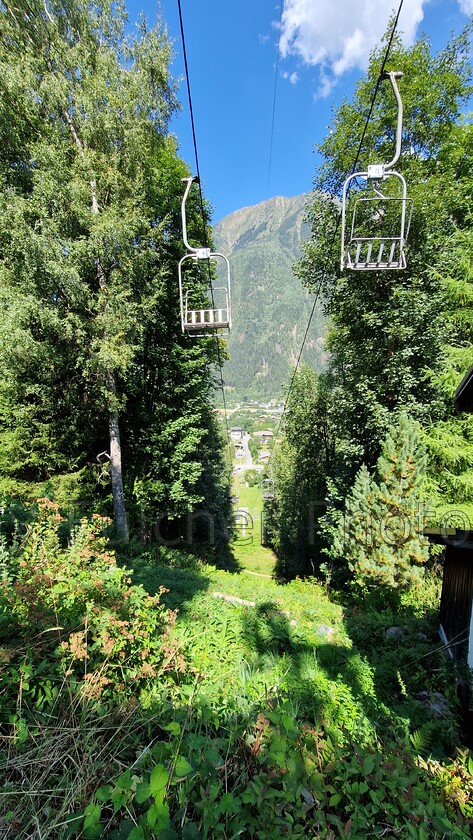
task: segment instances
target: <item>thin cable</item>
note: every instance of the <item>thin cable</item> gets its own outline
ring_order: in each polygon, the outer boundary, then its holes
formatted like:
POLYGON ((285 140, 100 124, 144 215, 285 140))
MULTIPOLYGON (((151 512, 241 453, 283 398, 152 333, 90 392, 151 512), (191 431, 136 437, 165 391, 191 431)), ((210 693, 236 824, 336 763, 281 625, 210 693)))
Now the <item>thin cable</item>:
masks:
MULTIPOLYGON (((200 198, 200 204, 203 226, 204 246, 207 247, 208 239, 207 240, 206 219, 200 175, 199 159, 198 154, 194 116, 190 83, 188 63, 181 4, 181 0, 177 0, 182 46, 189 106, 193 143, 200 198)), ((227 413, 227 409, 222 371, 222 364, 219 339, 217 335, 215 336, 216 342, 217 354, 225 422, 227 437, 227 442, 231 463, 233 459, 233 452, 231 447, 227 413)), ((215 308, 213 290, 210 276, 209 281, 213 308, 215 308)), ((210 274, 210 265, 209 268, 209 276, 210 274)))
MULTIPOLYGON (((324 280, 326 276, 326 271, 324 270, 319 281, 315 295, 314 301, 311 310, 301 346, 295 366, 292 375, 287 395, 284 402, 284 407, 275 433, 273 449, 268 464, 268 468, 270 467, 278 438, 286 412, 299 366, 305 344, 308 335, 324 280)), ((338 218, 334 231, 329 251, 331 254, 340 223, 340 218, 338 218)))
MULTIPOLYGON (((305 344, 313 318, 321 290, 328 269, 324 268, 316 292, 314 301, 299 353, 290 382, 288 392, 284 404, 283 412, 279 421, 274 439, 274 444, 271 456, 269 460, 268 467, 270 467, 274 451, 290 399, 305 344)), ((369 123, 370 122, 379 88, 384 72, 398 23, 404 0, 401 0, 396 16, 381 67, 362 134, 352 169, 352 173, 356 171, 369 123)), ((340 215, 337 220, 329 249, 329 253, 331 256, 340 223, 340 215)))
POLYGON ((362 149, 366 134, 367 129, 373 112, 375 102, 383 76, 398 23, 404 0, 401 0, 392 29, 390 37, 378 77, 367 118, 366 119, 364 129, 360 141, 354 164, 352 169, 352 173, 355 172, 362 149))
MULTIPOLYGON (((280 34, 278 40, 275 70, 274 89, 273 94, 272 115, 270 139, 267 186, 266 198, 269 199, 269 191, 272 162, 273 144, 274 136, 275 116, 277 93, 278 74, 279 70, 280 48, 280 34)), ((279 16, 279 34, 281 29, 284 0, 281 0, 279 16)))

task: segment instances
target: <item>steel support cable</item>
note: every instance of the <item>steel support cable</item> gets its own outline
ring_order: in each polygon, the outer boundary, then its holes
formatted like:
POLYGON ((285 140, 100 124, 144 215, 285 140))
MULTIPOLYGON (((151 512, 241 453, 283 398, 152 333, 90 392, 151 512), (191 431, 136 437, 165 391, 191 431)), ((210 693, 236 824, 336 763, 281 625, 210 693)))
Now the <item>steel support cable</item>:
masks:
MULTIPOLYGON (((266 198, 269 199, 269 191, 272 161, 274 135, 275 117, 277 90, 278 77, 280 53, 280 34, 278 38, 277 48, 274 85, 272 109, 272 114, 270 138, 267 184, 266 198)), ((279 15, 279 34, 281 29, 282 17, 284 4, 284 0, 281 0, 279 15)))
MULTIPOLYGON (((376 99, 383 76, 398 23, 404 0, 401 0, 394 22, 374 91, 360 141, 352 168, 351 175, 356 171, 366 135, 367 130, 371 119, 376 99)), ((290 382, 288 392, 284 404, 283 412, 279 421, 276 431, 272 453, 267 467, 270 467, 278 438, 290 399, 305 344, 313 318, 323 283, 326 277, 326 270, 324 270, 319 281, 316 291, 313 305, 311 310, 299 353, 290 382)), ((329 248, 329 254, 331 257, 341 219, 339 215, 337 220, 331 242, 329 248)))
MULTIPOLYGON (((206 217, 201 183, 195 124, 190 83, 185 36, 181 3, 181 0, 177 0, 179 17, 180 29, 187 89, 192 134, 195 159, 199 190, 201 215, 203 224, 204 246, 207 247, 208 243, 206 227, 206 217)), ((227 438, 227 443, 231 463, 233 459, 233 452, 231 446, 227 414, 227 410, 222 371, 222 363, 219 339, 217 335, 215 337, 223 405, 227 438)), ((214 298, 210 272, 210 266, 208 266, 209 274, 209 283, 213 308, 215 308, 214 298)))

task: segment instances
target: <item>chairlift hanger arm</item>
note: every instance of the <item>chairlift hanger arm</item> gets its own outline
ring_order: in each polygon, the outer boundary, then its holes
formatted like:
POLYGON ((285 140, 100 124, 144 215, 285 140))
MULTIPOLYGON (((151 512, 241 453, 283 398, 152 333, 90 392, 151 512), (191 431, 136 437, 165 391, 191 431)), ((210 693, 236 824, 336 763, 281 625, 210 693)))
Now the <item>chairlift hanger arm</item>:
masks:
POLYGON ((196 176, 189 176, 180 180, 186 185, 181 204, 182 232, 184 244, 188 251, 195 254, 198 252, 202 251, 202 249, 195 248, 189 244, 187 237, 187 229, 186 206, 187 199, 193 182, 199 184, 199 178, 196 176))
POLYGON ((405 246, 409 228, 410 216, 408 209, 412 210, 412 202, 407 197, 407 189, 404 177, 393 168, 400 156, 402 139, 403 107, 396 81, 404 74, 399 71, 390 71, 382 74, 381 78, 390 80, 397 104, 396 148, 394 156, 389 163, 368 164, 367 171, 353 173, 344 181, 342 197, 341 264, 341 272, 346 268, 353 270, 370 271, 403 269, 406 267, 405 246), (378 218, 384 218, 384 212, 388 207, 398 208, 396 230, 374 228, 371 223, 382 210, 378 218), (358 187, 358 178, 366 180, 366 187, 361 187, 351 204, 351 228, 347 230, 348 194, 350 189, 355 183, 358 187), (390 189, 386 191, 379 185, 388 181, 392 184, 397 184, 397 193, 391 194, 390 189), (360 224, 359 220, 364 212, 368 214, 365 220, 368 224, 360 224))
POLYGON ((382 78, 385 79, 389 78, 396 100, 398 107, 398 112, 396 132, 396 146, 394 156, 390 162, 384 165, 384 170, 388 170, 394 167, 400 157, 402 138, 403 114, 403 106, 396 79, 402 78, 403 74, 401 71, 387 71, 383 73, 382 78))

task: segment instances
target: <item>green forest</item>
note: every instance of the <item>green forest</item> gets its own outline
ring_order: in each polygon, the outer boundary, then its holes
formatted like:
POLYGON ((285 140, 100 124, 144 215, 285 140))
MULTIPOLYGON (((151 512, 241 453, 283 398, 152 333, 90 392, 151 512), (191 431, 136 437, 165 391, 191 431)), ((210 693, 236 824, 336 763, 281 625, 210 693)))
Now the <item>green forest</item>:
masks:
MULTIPOLYGON (((323 371, 296 364, 287 384, 283 416, 234 414, 241 427, 275 431, 266 472, 236 470, 228 410, 216 411, 228 347, 219 335, 190 336, 181 330, 177 264, 183 255, 181 200, 189 169, 168 126, 180 103, 170 69, 172 50, 164 22, 130 29, 121 4, 75 0, 0 0, 0 685, 0 837, 30 840, 192 840, 274 838, 459 840, 473 836, 473 790, 471 675, 466 658, 453 659, 438 634, 445 547, 428 536, 469 530, 473 515, 473 414, 455 411, 454 392, 473 362, 473 144, 468 109, 472 93, 471 24, 437 53, 425 37, 405 48, 392 21, 353 97, 334 110, 306 219, 311 231, 293 273, 326 318, 323 371), (413 207, 405 270, 351 271, 340 269, 340 199, 344 181, 353 169, 393 158, 397 103, 379 71, 387 60, 387 69, 402 71, 403 145, 397 168, 405 177, 413 207)), ((212 242, 210 204, 193 188, 187 206, 188 237, 194 248, 212 242)), ((200 271, 196 296, 205 302, 207 279, 200 271)))

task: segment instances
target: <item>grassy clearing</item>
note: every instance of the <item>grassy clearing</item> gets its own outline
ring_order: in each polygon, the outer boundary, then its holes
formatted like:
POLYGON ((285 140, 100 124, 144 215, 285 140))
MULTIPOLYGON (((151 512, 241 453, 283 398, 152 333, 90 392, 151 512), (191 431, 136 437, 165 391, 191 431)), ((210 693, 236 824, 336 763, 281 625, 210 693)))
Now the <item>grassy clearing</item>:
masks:
POLYGON ((236 474, 233 481, 233 492, 237 500, 234 507, 237 526, 237 538, 233 541, 231 548, 233 555, 242 568, 260 574, 273 576, 277 558, 271 550, 262 545, 263 505, 261 497, 260 486, 247 487, 243 476, 236 474))
MULTIPOLYGON (((470 837, 467 819, 473 818, 473 762, 465 751, 452 759, 458 742, 450 664, 440 655, 436 631, 438 588, 434 577, 412 601, 406 600, 394 611, 385 606, 359 608, 335 602, 317 582, 296 580, 284 586, 271 579, 219 570, 183 552, 153 547, 129 550, 123 562, 134 569, 132 584, 104 553, 94 583, 89 578, 94 544, 85 556, 80 542, 59 592, 50 589, 50 569, 38 578, 38 560, 54 531, 38 532, 29 564, 17 566, 27 585, 17 589, 12 576, 6 578, 7 607, 3 620, 12 637, 6 648, 4 694, 10 706, 1 741, 0 768, 6 783, 0 802, 0 832, 5 839, 27 837, 36 840, 104 837, 113 840, 184 840, 302 838, 323 840, 408 837, 420 840, 470 837), (52 626, 48 610, 60 607, 63 629, 71 612, 72 623, 67 645, 42 631, 29 643, 23 607, 31 608, 37 622, 40 599, 47 628, 52 626), (101 619, 92 635, 86 627, 79 640, 74 627, 82 614, 83 596, 96 599, 90 614, 101 619), (439 718, 421 693, 443 692, 450 707, 439 718), (84 696, 87 668, 96 657, 97 692, 84 696), (158 630, 154 619, 157 602, 147 595, 158 595, 163 624, 158 630), (142 617, 139 632, 130 632, 137 607, 142 617), (8 604, 14 605, 18 619, 14 628, 8 604), (395 624, 400 629, 395 638, 385 631, 395 624), (13 640, 24 633, 22 652, 13 640), (72 601, 70 583, 76 577, 72 601)), ((58 569, 69 556, 55 546, 58 569)))
MULTIPOLYGON (((138 572, 138 580, 145 582, 148 590, 157 591, 160 585, 171 586, 169 606, 180 609, 173 636, 199 675, 199 691, 206 701, 249 712, 273 695, 294 704, 294 715, 323 723, 329 730, 350 732, 352 737, 365 737, 393 724, 404 732, 421 728, 429 718, 424 705, 415 695, 423 691, 447 691, 449 665, 437 651, 436 613, 429 607, 415 609, 406 602, 400 613, 391 611, 365 613, 358 609, 348 609, 330 600, 323 588, 313 581, 294 581, 283 586, 271 580, 204 567, 202 577, 194 571, 181 572, 172 586, 168 568, 154 565, 151 572, 138 572), (394 625, 400 626, 401 638, 390 639, 385 630, 394 625), (218 597, 216 593, 254 603, 250 606, 218 597), (177 604, 176 585, 179 590, 181 602, 177 604)), ((446 727, 431 719, 439 754, 455 736, 453 721, 446 727)))

